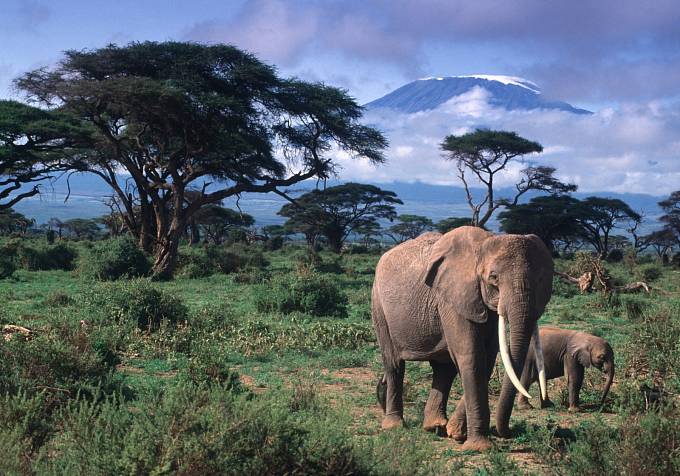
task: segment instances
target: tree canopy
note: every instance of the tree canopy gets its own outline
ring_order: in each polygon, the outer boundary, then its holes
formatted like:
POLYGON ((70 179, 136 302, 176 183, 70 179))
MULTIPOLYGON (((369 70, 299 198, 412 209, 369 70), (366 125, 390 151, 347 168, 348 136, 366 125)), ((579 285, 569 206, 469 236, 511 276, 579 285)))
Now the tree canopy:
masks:
POLYGON ((244 213, 216 204, 211 204, 200 209, 194 217, 195 223, 203 233, 205 241, 210 241, 215 244, 219 244, 226 240, 232 230, 253 226, 255 220, 251 215, 244 213))
POLYGON ((535 234, 541 238, 549 248, 554 249, 557 241, 567 245, 579 241, 589 243, 602 256, 606 256, 614 245, 620 245, 620 238, 611 233, 617 229, 627 230, 631 223, 641 221, 641 216, 622 200, 591 196, 581 201, 569 196, 542 196, 534 198, 527 203, 511 206, 499 214, 502 230, 508 233, 535 234))
POLYGON ((39 182, 49 179, 51 173, 65 170, 65 158, 78 152, 77 147, 89 134, 89 129, 58 110, 48 111, 10 100, 0 100, 0 210, 11 208, 21 200, 39 194, 39 182))
POLYGON ((473 223, 470 218, 458 217, 449 217, 439 221, 434 225, 437 231, 441 233, 446 233, 456 228, 463 226, 469 226, 473 223))
POLYGON ((175 265, 179 240, 190 218, 202 207, 245 192, 275 192, 284 195, 283 188, 313 177, 325 179, 334 173, 333 151, 341 150, 353 157, 363 157, 374 163, 384 162, 383 150, 388 142, 378 130, 358 123, 363 109, 343 90, 323 84, 280 78, 273 68, 233 46, 174 42, 142 42, 120 47, 113 44, 97 50, 67 51, 62 61, 52 68, 43 68, 26 73, 15 82, 28 99, 46 107, 56 107, 94 130, 88 149, 70 163, 72 169, 96 174, 111 186, 128 220, 128 228, 134 232, 145 249, 155 252, 154 274, 158 277, 170 276, 175 265), (190 201, 184 200, 188 189, 198 189, 198 196, 190 201), (118 174, 123 169, 131 178, 123 181, 118 174))
POLYGON ((496 175, 507 169, 512 161, 523 162, 523 157, 529 154, 542 152, 543 148, 539 143, 524 138, 513 132, 484 129, 478 129, 472 132, 461 135, 448 135, 440 146, 448 159, 456 162, 458 176, 465 188, 468 204, 472 212, 471 224, 475 226, 484 226, 499 207, 517 204, 521 196, 530 190, 539 190, 554 194, 562 194, 577 190, 575 185, 562 183, 554 176, 555 168, 543 166, 528 166, 521 171, 521 178, 515 186, 517 190, 512 197, 498 198, 494 195, 496 175), (472 191, 475 180, 486 190, 482 199, 476 199, 472 191))
POLYGON ((568 242, 582 237, 580 225, 577 219, 579 201, 569 196, 539 196, 531 199, 528 203, 511 206, 498 215, 502 231, 515 234, 534 234, 540 237, 549 249, 553 249, 557 240, 568 242))
POLYGON ((324 236, 330 248, 335 252, 339 252, 348 236, 355 230, 363 230, 375 226, 381 218, 392 221, 397 215, 394 205, 402 203, 393 192, 384 190, 372 185, 355 183, 351 182, 321 190, 314 190, 299 197, 292 203, 284 205, 278 214, 288 218, 285 226, 290 230, 305 234, 309 243, 313 243, 318 236, 324 236))
POLYGON ((397 217, 398 222, 391 226, 388 231, 390 235, 397 242, 402 242, 406 240, 416 238, 425 231, 432 230, 433 226, 432 220, 424 216, 409 214, 404 214, 397 217))

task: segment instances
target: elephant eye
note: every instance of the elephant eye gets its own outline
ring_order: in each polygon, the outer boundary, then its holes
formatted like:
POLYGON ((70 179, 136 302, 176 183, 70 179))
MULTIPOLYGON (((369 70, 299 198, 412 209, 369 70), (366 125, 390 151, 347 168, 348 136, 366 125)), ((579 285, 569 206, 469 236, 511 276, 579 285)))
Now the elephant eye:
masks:
POLYGON ((497 286, 498 284, 498 277, 496 273, 493 272, 489 274, 488 281, 490 285, 497 286))

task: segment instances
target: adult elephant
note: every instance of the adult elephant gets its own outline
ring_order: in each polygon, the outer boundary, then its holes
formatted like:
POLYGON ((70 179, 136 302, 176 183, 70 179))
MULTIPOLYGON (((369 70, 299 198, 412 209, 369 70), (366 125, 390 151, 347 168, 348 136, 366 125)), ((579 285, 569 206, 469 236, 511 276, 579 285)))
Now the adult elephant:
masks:
MULTIPOLYGON (((385 387, 383 429, 403 425, 403 379, 406 360, 429 361, 433 370, 432 388, 425 410, 425 427, 446 425, 446 404, 453 378, 460 373, 465 394, 446 430, 468 433, 464 449, 483 450, 490 448, 489 423, 488 382, 500 347, 506 374, 496 415, 496 428, 501 436, 509 436, 509 421, 515 395, 515 387, 528 396, 516 376, 522 371, 532 335, 538 336, 537 322, 550 298, 552 290, 553 261, 550 252, 539 238, 533 235, 495 235, 476 227, 461 227, 445 234, 427 233, 399 245, 384 254, 378 263, 372 293, 372 317, 382 354, 385 373, 382 381, 385 387), (509 354, 505 338, 505 318, 509 321, 511 343, 509 354)), ((539 338, 537 357, 542 357, 539 338)), ((546 381, 541 379, 543 390, 546 381)))

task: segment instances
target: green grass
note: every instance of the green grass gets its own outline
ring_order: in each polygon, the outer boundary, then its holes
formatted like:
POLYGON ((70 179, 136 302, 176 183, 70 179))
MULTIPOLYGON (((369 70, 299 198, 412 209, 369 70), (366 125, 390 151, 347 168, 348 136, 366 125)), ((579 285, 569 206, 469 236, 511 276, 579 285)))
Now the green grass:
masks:
MULTIPOLYGON (((164 323, 150 331, 126 324, 82 299, 100 286, 71 271, 16 271, 12 278, 0 280, 0 322, 26 326, 40 333, 34 344, 60 350, 71 364, 68 369, 51 368, 50 378, 57 390, 40 388, 39 374, 22 374, 22 388, 7 395, 0 423, 0 451, 17 456, 0 463, 0 473, 118 472, 220 472, 218 462, 251 474, 294 468, 301 474, 351 472, 358 474, 546 474, 576 474, 588 470, 623 472, 644 469, 649 475, 680 468, 675 442, 655 440, 655 430, 671 431, 678 412, 663 405, 658 413, 648 412, 640 387, 663 387, 672 402, 680 389, 674 365, 679 364, 680 347, 672 347, 680 332, 680 300, 676 295, 628 295, 609 300, 598 294, 580 295, 559 284, 540 323, 587 331, 605 337, 615 349, 618 373, 605 413, 590 408, 597 402, 604 377, 596 370, 589 369, 581 395, 587 411, 574 415, 565 411, 565 381, 550 381, 549 388, 557 407, 547 410, 513 410, 514 439, 494 439, 495 451, 482 455, 461 453, 457 443, 421 431, 422 413, 432 375, 428 363, 407 362, 405 403, 406 429, 389 433, 380 431, 381 415, 375 401, 374 387, 382 367, 370 320, 370 292, 377 255, 347 255, 339 259, 323 251, 315 272, 341 289, 346 297, 346 315, 317 316, 300 312, 258 311, 256 295, 267 291, 267 285, 226 274, 149 284, 186 306, 186 320, 164 323), (80 373, 87 376, 88 392, 79 391, 71 377, 80 373), (635 450, 650 452, 656 442, 659 449, 653 458, 634 460, 635 450), (597 461, 594 447, 598 437, 606 449, 597 461), (630 424, 644 437, 637 447, 630 424), (84 357, 68 353, 69 345, 82 350, 84 357), (98 454, 87 465, 83 451, 98 454), (180 423, 172 418, 173 413, 185 414, 180 423), (262 431, 267 431, 273 440, 262 439, 262 431), (607 455, 624 454, 620 461, 607 455)), ((268 266, 259 272, 273 281, 300 273, 302 251, 285 249, 264 253, 268 266)), ((673 294, 680 289, 680 272, 658 266, 662 274, 653 284, 673 294)), ((613 276, 625 283, 654 272, 607 264, 613 276)), ((40 362, 39 346, 34 356, 27 350, 12 372, 40 362)), ((500 375, 491 377, 492 410, 498 396, 500 375)), ((462 391, 457 379, 450 400, 450 412, 462 391)), ((11 352, 20 342, 0 343, 0 347, 11 352)), ((558 269, 567 269, 570 262, 558 261, 558 269)))

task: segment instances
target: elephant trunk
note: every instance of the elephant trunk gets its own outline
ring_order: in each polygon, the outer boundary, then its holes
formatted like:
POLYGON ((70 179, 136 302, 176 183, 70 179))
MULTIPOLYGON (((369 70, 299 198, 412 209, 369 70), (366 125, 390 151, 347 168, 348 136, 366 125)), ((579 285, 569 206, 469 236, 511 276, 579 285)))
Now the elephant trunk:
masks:
MULTIPOLYGON (((510 372, 513 370, 515 375, 521 375, 524 365, 535 324, 534 320, 530 319, 527 302, 522 302, 520 305, 510 306, 509 319, 511 344, 510 342, 510 361, 506 367, 506 374, 503 383, 500 397, 496 411, 496 426, 498 434, 503 437, 509 437, 509 422, 517 389, 512 380, 510 372)), ((519 386, 526 392, 520 384, 519 386)))
POLYGON ((609 391, 611 386, 613 382, 615 371, 615 367, 613 359, 612 359, 604 363, 603 371, 606 372, 606 379, 604 387, 601 401, 600 406, 602 407, 604 404, 609 391))

